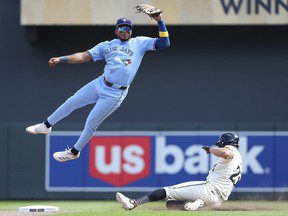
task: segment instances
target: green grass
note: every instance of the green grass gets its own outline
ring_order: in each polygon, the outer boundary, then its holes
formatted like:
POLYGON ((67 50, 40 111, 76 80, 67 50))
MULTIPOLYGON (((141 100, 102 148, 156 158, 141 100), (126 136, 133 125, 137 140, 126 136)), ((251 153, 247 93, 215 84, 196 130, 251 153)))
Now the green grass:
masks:
POLYGON ((61 211, 57 216, 66 216, 70 215, 81 216, 114 216, 129 215, 133 216, 152 215, 166 216, 190 215, 192 214, 196 216, 229 216, 271 216, 288 216, 288 201, 230 201, 222 205, 221 210, 209 210, 211 211, 203 210, 194 212, 174 211, 170 211, 165 208, 165 202, 151 203, 139 207, 131 211, 124 211, 116 202, 110 201, 0 201, 0 211, 11 211, 10 214, 16 212, 17 208, 21 206, 32 205, 52 205, 60 207, 61 211))

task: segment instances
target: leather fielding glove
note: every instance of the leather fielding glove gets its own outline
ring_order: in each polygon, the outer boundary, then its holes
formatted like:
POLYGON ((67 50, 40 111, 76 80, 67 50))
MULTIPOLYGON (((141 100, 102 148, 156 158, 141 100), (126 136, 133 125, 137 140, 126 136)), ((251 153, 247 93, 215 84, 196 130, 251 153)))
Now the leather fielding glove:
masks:
POLYGON ((202 149, 204 149, 208 155, 210 152, 210 146, 203 146, 202 149))
POLYGON ((135 8, 139 14, 141 12, 149 16, 151 17, 149 18, 157 17, 160 13, 164 12, 162 10, 154 6, 147 4, 141 4, 135 7, 135 8))

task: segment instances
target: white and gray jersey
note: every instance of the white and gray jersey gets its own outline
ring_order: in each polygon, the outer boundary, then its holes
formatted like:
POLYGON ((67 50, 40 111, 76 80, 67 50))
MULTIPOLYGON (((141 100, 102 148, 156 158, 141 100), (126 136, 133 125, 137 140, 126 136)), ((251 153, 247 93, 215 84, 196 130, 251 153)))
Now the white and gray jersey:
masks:
POLYGON ((224 200, 226 201, 231 193, 234 187, 241 178, 242 172, 242 159, 241 155, 236 147, 229 145, 224 147, 229 149, 233 152, 233 156, 231 159, 227 159, 219 158, 213 168, 209 171, 209 175, 207 177, 207 181, 209 181, 219 192, 224 200))

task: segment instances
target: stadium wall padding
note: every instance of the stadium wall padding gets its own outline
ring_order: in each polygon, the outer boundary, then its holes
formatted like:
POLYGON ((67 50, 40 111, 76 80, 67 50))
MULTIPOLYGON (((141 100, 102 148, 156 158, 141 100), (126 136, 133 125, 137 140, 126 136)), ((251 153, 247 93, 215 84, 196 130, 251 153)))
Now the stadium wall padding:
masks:
MULTIPOLYGON (((114 192, 91 192, 87 193, 81 192, 47 192, 45 189, 45 136, 41 135, 29 135, 25 133, 25 128, 28 124, 18 124, 0 125, 0 144, 1 148, 0 155, 0 173, 0 199, 4 200, 9 199, 13 200, 18 199, 114 199, 114 192)), ((250 124, 216 124, 181 124, 176 125, 146 124, 145 125, 137 124, 104 124, 99 131, 125 131, 129 130, 134 131, 170 131, 188 131, 227 130, 257 131, 257 129, 261 131, 275 131, 276 128, 281 128, 281 130, 288 130, 288 124, 270 124, 260 126, 256 124, 254 125, 250 124)), ((232 193, 231 199, 246 198, 244 199, 261 198, 271 199, 282 198, 287 198, 287 193, 255 193, 251 194, 243 193, 232 193)), ((82 128, 81 124, 75 124, 71 125, 61 124, 55 127, 53 131, 78 131, 82 128)), ((130 192, 131 195, 140 194, 130 192)))

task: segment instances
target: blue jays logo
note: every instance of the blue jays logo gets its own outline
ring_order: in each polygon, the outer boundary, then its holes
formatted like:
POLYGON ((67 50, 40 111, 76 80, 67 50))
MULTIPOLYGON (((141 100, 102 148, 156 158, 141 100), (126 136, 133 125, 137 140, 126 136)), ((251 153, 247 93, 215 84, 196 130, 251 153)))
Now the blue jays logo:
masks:
POLYGON ((127 66, 132 63, 131 59, 123 59, 125 60, 121 60, 124 62, 125 66, 127 66))

